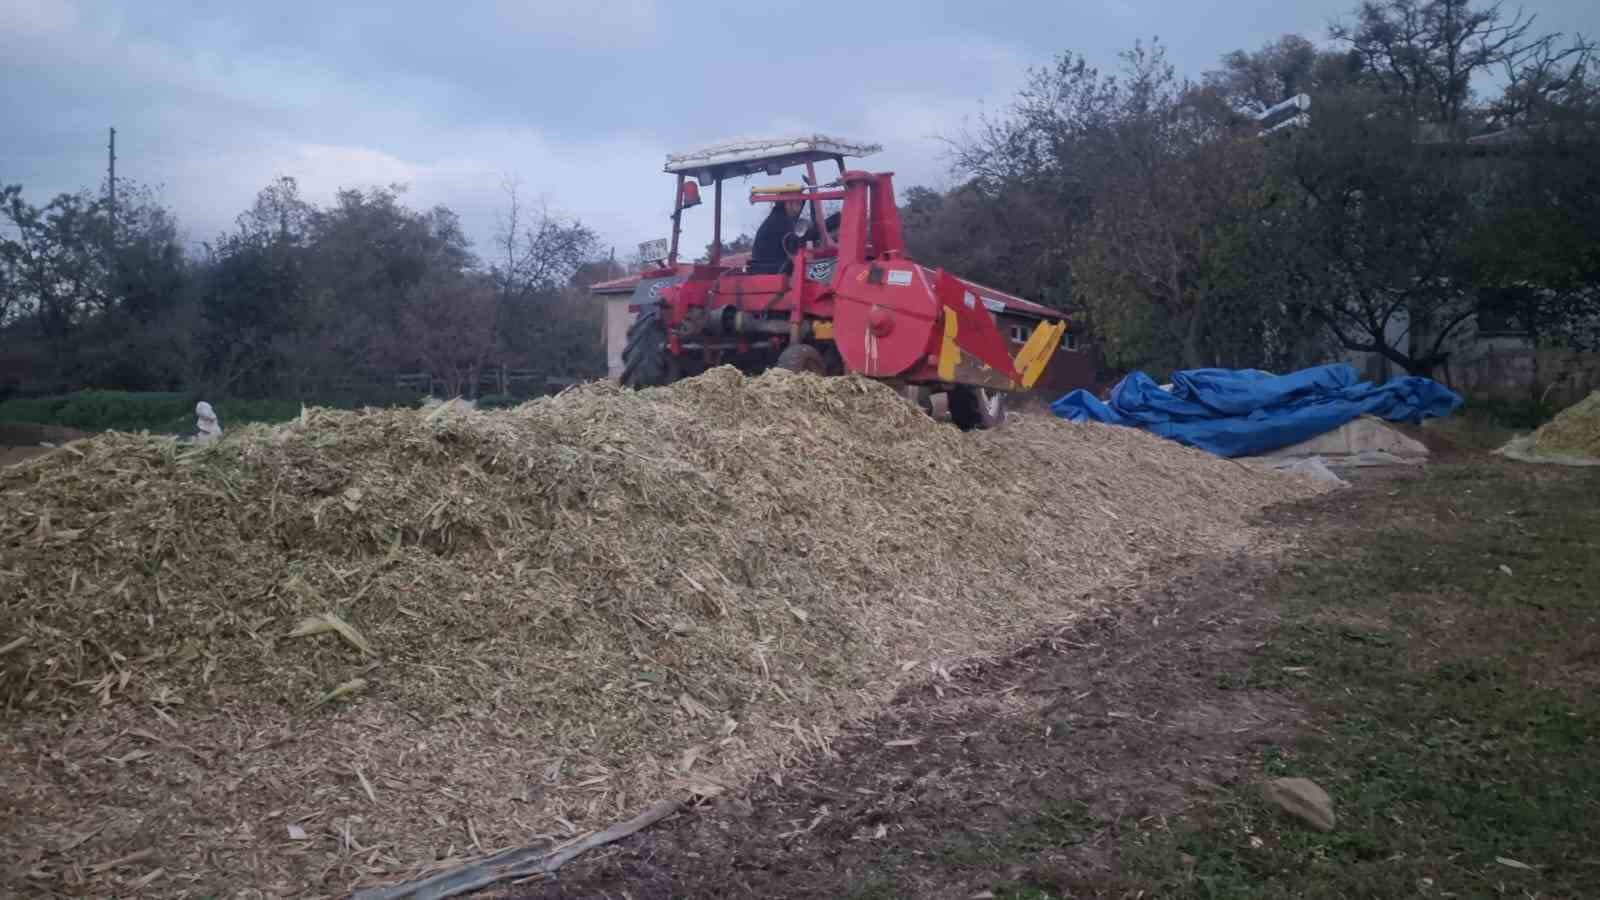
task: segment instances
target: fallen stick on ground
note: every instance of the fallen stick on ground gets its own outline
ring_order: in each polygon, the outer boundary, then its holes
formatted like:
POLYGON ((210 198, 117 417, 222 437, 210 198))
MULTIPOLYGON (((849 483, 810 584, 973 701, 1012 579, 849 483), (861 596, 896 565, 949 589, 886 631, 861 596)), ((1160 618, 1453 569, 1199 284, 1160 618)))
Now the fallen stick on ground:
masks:
POLYGON ((625 838, 675 813, 681 805, 677 800, 665 800, 657 803, 635 818, 590 835, 552 852, 544 848, 516 848, 418 881, 355 892, 351 900, 439 900, 469 892, 500 881, 554 872, 569 861, 587 851, 625 838))

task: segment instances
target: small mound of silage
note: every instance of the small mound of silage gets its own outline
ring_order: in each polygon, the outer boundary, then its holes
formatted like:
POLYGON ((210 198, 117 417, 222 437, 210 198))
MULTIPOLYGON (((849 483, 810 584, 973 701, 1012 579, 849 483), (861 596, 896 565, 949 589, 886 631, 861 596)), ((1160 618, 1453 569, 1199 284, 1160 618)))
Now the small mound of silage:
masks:
POLYGON ((1600 459, 1600 391, 1595 391, 1583 400, 1563 411, 1533 433, 1533 449, 1537 455, 1600 459))
POLYGON ((603 824, 674 792, 713 793, 822 749, 842 725, 878 710, 900 685, 993 654, 1081 612, 1089 591, 1136 582, 1147 565, 1173 554, 1239 549, 1259 540, 1244 523, 1265 504, 1321 491, 1313 482, 1253 471, 1135 430, 1027 417, 999 431, 968 435, 930 420, 882 384, 775 372, 755 379, 721 368, 667 388, 635 392, 600 383, 505 411, 309 411, 296 423, 241 429, 211 447, 109 433, 0 472, 0 701, 4 706, 3 891, 338 893, 359 882, 409 877, 446 860, 603 824), (95 866, 148 851, 125 865, 95 866))

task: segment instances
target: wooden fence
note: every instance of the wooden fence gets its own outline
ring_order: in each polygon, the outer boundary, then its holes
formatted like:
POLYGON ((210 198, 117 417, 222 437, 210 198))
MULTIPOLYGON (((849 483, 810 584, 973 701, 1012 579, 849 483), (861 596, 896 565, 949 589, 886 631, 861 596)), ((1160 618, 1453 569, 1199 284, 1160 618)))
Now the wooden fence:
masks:
MULTIPOLYGON (((507 367, 495 367, 481 371, 475 384, 464 387, 463 392, 473 397, 497 394, 525 397, 554 394, 572 386, 583 383, 584 379, 549 377, 536 370, 514 369, 507 367)), ((398 388, 443 398, 449 389, 450 380, 436 377, 426 372, 396 373, 393 377, 393 385, 398 388)))

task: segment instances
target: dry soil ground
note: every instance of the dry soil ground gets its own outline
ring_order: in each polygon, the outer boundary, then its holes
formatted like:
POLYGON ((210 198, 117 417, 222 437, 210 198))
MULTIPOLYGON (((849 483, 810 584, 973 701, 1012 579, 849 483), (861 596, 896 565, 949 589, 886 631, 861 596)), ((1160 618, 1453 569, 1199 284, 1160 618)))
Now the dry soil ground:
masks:
POLYGON ((89 436, 88 433, 69 428, 18 423, 0 422, 0 466, 14 463, 47 452, 52 448, 42 445, 46 443, 58 445, 67 441, 89 436))
POLYGON ((903 694, 889 713, 834 747, 807 772, 683 814, 568 866, 554 878, 502 888, 497 896, 525 898, 629 897, 971 897, 1600 896, 1600 472, 1524 466, 1462 451, 1417 471, 1363 474, 1354 488, 1269 512, 1267 523, 1294 537, 1295 547, 1277 564, 1239 558, 1193 558, 1153 577, 1137 598, 975 675, 903 694), (1261 777, 1312 777, 1332 795, 1341 821, 1329 835, 1307 831, 1267 808, 1254 789, 1261 777))

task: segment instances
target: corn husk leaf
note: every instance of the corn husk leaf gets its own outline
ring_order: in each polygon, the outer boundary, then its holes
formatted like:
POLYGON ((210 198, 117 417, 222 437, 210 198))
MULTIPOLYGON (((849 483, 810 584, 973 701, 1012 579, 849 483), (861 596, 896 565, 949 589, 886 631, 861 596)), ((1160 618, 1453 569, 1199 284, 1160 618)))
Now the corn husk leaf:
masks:
POLYGON ((360 652, 369 656, 377 656, 372 646, 362 634, 336 614, 329 612, 325 612, 302 620, 287 636, 291 638, 311 636, 327 633, 335 633, 360 652))

